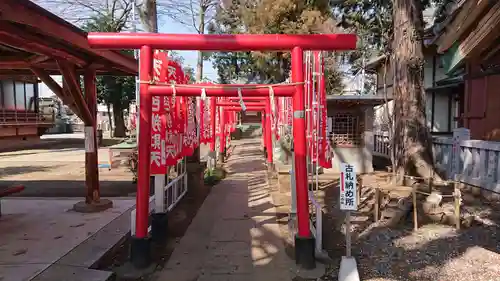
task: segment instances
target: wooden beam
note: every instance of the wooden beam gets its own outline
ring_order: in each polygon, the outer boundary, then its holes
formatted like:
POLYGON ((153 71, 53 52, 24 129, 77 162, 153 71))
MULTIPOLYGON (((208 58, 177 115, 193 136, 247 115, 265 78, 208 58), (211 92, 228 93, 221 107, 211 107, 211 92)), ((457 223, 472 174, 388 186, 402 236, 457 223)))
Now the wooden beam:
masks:
POLYGON ((467 38, 461 42, 458 48, 463 58, 480 55, 485 49, 487 49, 500 34, 500 28, 497 27, 500 26, 500 2, 497 2, 479 22, 477 26, 474 30, 470 32, 467 38))
POLYGON ((35 83, 39 82, 38 78, 32 73, 31 73, 27 75, 9 75, 1 74, 0 72, 0 80, 13 80, 25 82, 30 83, 35 83))
POLYGON ((57 70, 58 68, 57 63, 53 62, 29 63, 31 62, 23 60, 17 61, 6 61, 0 60, 0 69, 10 70, 21 69, 31 69, 32 66, 36 66, 37 68, 46 70, 48 69, 57 70))
POLYGON ((9 21, 26 26, 32 30, 36 30, 47 36, 45 44, 49 44, 58 41, 66 44, 80 50, 79 52, 83 55, 92 55, 97 56, 101 59, 108 61, 116 68, 120 69, 126 73, 136 75, 138 68, 137 62, 134 58, 115 51, 92 49, 88 43, 85 32, 75 26, 68 23, 40 7, 28 0, 2 0, 0 3, 0 12, 2 20, 9 21))
POLYGON ((47 41, 40 37, 31 35, 24 30, 14 26, 4 21, 0 21, 0 42, 9 46, 32 53, 49 57, 52 57, 66 60, 81 66, 87 65, 85 61, 72 54, 67 51, 56 47, 57 43, 53 43, 49 45, 47 41))
POLYGON ((64 104, 68 105, 73 112, 79 116, 81 115, 77 108, 73 99, 69 96, 65 94, 63 88, 56 82, 45 71, 34 66, 32 66, 31 69, 34 74, 58 97, 61 99, 64 104))
POLYGON ((50 57, 46 56, 45 56, 36 55, 31 57, 27 60, 31 65, 35 65, 46 61, 50 59, 50 57))
POLYGON ((63 82, 67 85, 68 93, 71 95, 75 102, 76 107, 81 114, 79 116, 86 125, 92 124, 94 120, 92 117, 91 113, 85 100, 81 89, 79 76, 76 72, 75 66, 63 61, 57 61, 60 70, 63 77, 63 82))
POLYGON ((452 22, 446 29, 446 33, 440 37, 436 43, 438 46, 438 53, 442 53, 447 50, 452 46, 455 41, 459 40, 462 35, 466 32, 489 5, 490 1, 486 0, 469 0, 464 6, 452 22))
POLYGON ((489 50, 487 54, 486 53, 483 59, 483 61, 487 61, 496 55, 500 50, 500 44, 499 44, 495 46, 490 50, 489 50))

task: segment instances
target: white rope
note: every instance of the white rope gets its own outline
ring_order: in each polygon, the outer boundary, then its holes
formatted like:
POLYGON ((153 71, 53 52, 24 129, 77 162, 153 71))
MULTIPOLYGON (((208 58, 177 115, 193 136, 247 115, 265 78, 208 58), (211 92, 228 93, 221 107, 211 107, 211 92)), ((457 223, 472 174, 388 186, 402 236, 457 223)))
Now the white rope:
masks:
POLYGON ((172 102, 175 102, 176 98, 176 89, 175 84, 171 84, 172 92, 172 102))
POLYGON ((240 88, 236 89, 238 90, 239 103, 241 107, 243 112, 247 111, 246 110, 246 106, 243 100, 242 91, 242 89, 240 88))
POLYGON ((202 88, 201 91, 201 96, 200 96, 202 101, 204 101, 205 103, 206 97, 206 92, 205 88, 202 88))
POLYGON ((271 111, 272 111, 274 115, 275 113, 275 105, 274 94, 274 90, 272 86, 269 86, 270 103, 271 107, 271 111))

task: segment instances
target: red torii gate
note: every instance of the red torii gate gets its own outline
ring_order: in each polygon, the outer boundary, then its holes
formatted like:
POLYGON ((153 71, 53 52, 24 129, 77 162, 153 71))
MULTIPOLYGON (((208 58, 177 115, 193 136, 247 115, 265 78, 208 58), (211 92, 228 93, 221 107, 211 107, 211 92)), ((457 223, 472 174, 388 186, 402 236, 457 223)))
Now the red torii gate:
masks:
MULTIPOLYGON (((174 91, 180 96, 201 96, 200 88, 187 85, 149 85, 152 78, 152 61, 153 49, 180 50, 225 51, 292 51, 292 84, 274 85, 274 96, 293 96, 293 136, 295 143, 295 172, 297 195, 297 209, 298 233, 295 238, 296 262, 304 268, 315 268, 314 249, 314 240, 309 229, 308 188, 306 156, 305 112, 304 79, 304 65, 303 60, 304 50, 351 50, 356 48, 356 34, 324 34, 304 35, 270 34, 259 35, 253 34, 219 35, 179 34, 121 33, 89 33, 88 38, 90 45, 96 48, 117 49, 140 49, 140 119, 139 146, 138 150, 140 163, 149 163, 151 131, 151 95, 172 95, 174 91)), ((131 255, 137 254, 137 260, 143 258, 146 264, 149 256, 148 222, 149 184, 149 165, 144 164, 138 166, 137 215, 136 235, 133 239, 131 255)), ((269 87, 256 87, 249 89, 236 86, 221 86, 219 87, 206 87, 206 96, 217 96, 238 97, 239 93, 246 97, 267 97, 269 93, 269 87)))
MULTIPOLYGON (((245 102, 246 99, 242 97, 240 100, 239 98, 237 103, 236 100, 227 102, 216 102, 214 106, 223 107, 223 111, 243 111, 243 109, 246 111, 257 111, 264 112, 267 117, 267 111, 270 110, 266 107, 269 103, 269 99, 262 99, 262 97, 254 97, 256 101, 245 102), (242 101, 244 105, 240 104, 242 101)), ((266 127, 265 132, 263 127, 263 131, 264 147, 270 145, 269 141, 266 136, 271 134, 270 127, 266 127)), ((268 170, 272 168, 272 150, 267 150, 268 158, 268 170)), ((222 153, 225 147, 225 137, 223 134, 221 141, 222 141, 220 151, 222 153)), ((215 131, 215 128, 212 129, 215 131)))

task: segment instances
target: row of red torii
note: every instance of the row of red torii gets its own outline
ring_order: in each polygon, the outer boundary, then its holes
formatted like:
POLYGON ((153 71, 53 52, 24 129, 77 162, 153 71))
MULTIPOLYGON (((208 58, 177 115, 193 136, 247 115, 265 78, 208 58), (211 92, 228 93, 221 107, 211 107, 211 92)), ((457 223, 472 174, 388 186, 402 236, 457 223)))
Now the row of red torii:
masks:
MULTIPOLYGON (((311 148, 318 143, 317 133, 310 134, 309 141, 306 132, 317 122, 321 124, 319 128, 324 129, 326 115, 314 116, 316 112, 326 112, 325 102, 312 102, 323 110, 307 110, 305 105, 313 99, 325 101, 324 79, 313 79, 314 73, 322 73, 320 51, 332 51, 353 50, 356 46, 356 34, 325 34, 303 35, 271 34, 258 35, 254 34, 222 35, 123 33, 89 33, 88 38, 90 45, 95 48, 108 49, 140 49, 140 83, 138 153, 138 171, 136 209, 136 230, 131 245, 131 257, 135 264, 149 264, 149 242, 148 235, 150 174, 165 173, 165 166, 175 164, 179 154, 190 154, 200 142, 210 142, 211 150, 215 151, 215 137, 219 132, 221 152, 225 149, 226 134, 234 128, 234 112, 243 110, 250 111, 261 111, 265 113, 264 142, 268 152, 267 157, 268 164, 272 164, 272 130, 276 125, 275 121, 280 119, 287 124, 291 123, 293 130, 294 154, 297 212, 297 222, 298 228, 295 240, 296 263, 303 268, 315 268, 314 252, 315 244, 309 226, 307 156, 320 150, 311 148), (169 64, 166 55, 154 50, 244 51, 291 51, 291 83, 268 85, 188 85, 183 75, 177 75, 184 80, 177 79, 173 85, 168 78, 169 73, 177 71, 181 68, 161 67, 165 63, 169 64), (200 135, 198 140, 194 119, 196 115, 196 108, 193 104, 193 97, 200 97, 200 135), (304 63, 304 51, 315 51, 314 64, 304 63), (281 117, 275 115, 280 102, 282 106, 281 112, 285 112, 281 117), (316 96, 309 94, 312 86, 320 90, 316 96), (306 81, 320 81, 316 86, 306 81), (180 153, 179 147, 188 150, 180 153), (216 111, 216 106, 226 109, 216 111), (177 145, 180 139, 184 145, 177 145), (318 67, 311 70, 312 64, 318 67), (184 99, 175 97, 189 97, 184 99)), ((313 158, 325 162, 319 165, 328 165, 328 160, 316 154, 313 158)))

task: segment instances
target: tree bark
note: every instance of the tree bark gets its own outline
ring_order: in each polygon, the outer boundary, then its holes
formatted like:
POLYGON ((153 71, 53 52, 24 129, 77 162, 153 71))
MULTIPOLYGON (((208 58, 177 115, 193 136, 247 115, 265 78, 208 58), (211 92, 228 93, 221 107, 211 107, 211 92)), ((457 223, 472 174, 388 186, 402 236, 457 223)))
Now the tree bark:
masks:
MULTIPOLYGON (((388 53, 384 59, 383 72, 383 81, 384 103, 384 111, 388 125, 388 133, 390 149, 391 171, 394 176, 396 170, 395 161, 394 128, 394 111, 392 108, 392 112, 389 112, 390 108, 389 107, 388 93, 387 82, 387 67, 390 60, 388 53)), ((393 107, 394 109, 394 102, 393 107)))
POLYGON ((144 0, 144 1, 140 10, 140 17, 141 21, 146 28, 148 32, 158 33, 157 12, 157 1, 155 0, 144 0))
MULTIPOLYGON (((431 175, 437 175, 434 171, 432 152, 431 148, 432 144, 431 136, 426 124, 426 116, 425 109, 426 100, 423 81, 424 56, 423 51, 423 25, 422 8, 420 0, 393 0, 393 9, 394 31, 393 47, 394 57, 393 61, 394 77, 394 133, 395 165, 397 169, 397 182, 402 184, 406 181, 404 175, 413 175, 427 178, 431 175)), ((437 181, 442 179, 438 175, 437 181)))
MULTIPOLYGON (((199 21, 198 30, 199 34, 204 34, 205 32, 205 21, 206 11, 207 9, 203 4, 204 1, 200 1, 200 8, 199 21)), ((200 51, 198 52, 197 65, 196 80, 198 83, 202 81, 203 77, 203 53, 204 52, 200 51)))
POLYGON ((111 105, 108 103, 106 104, 107 108, 107 114, 109 123, 110 137, 114 136, 113 135, 113 122, 111 114, 111 105))
POLYGON ((113 116, 115 125, 114 136, 115 137, 126 137, 126 128, 124 120, 123 111, 121 104, 115 103, 113 103, 113 116))

